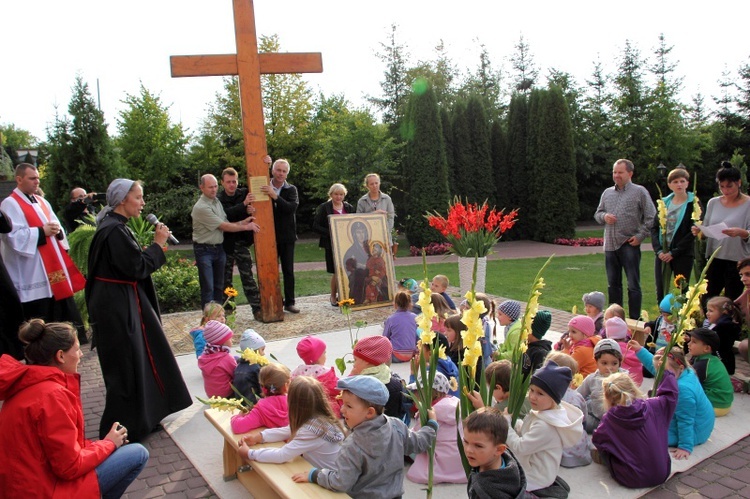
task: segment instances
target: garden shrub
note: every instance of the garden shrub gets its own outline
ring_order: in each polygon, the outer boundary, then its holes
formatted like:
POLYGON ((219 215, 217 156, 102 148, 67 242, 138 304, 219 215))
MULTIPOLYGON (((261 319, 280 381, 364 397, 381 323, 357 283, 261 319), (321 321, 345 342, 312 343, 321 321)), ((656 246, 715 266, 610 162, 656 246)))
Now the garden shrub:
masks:
POLYGON ((197 268, 193 260, 182 258, 179 254, 167 252, 167 263, 155 272, 152 275, 162 313, 168 313, 195 310, 200 309, 200 288, 197 268))

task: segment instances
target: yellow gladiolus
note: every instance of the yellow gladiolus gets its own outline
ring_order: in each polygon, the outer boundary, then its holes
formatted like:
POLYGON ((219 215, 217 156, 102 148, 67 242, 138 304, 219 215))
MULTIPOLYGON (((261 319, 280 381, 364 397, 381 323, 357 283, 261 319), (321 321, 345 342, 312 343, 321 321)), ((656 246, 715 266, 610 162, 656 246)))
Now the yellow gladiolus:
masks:
POLYGON ((241 351, 241 358, 251 364, 257 364, 261 366, 268 365, 269 361, 265 356, 261 355, 254 350, 249 348, 245 348, 245 349, 241 351))
POLYGON ((440 345, 439 348, 438 352, 438 356, 439 358, 444 360, 447 359, 446 350, 446 349, 445 345, 440 345))
POLYGON ((432 345, 436 335, 436 333, 430 329, 426 329, 428 330, 423 330, 423 331, 420 338, 422 343, 428 345, 432 345))
POLYGON ((573 388, 576 388, 580 386, 584 379, 582 375, 580 373, 576 373, 573 377, 572 380, 572 384, 573 388))

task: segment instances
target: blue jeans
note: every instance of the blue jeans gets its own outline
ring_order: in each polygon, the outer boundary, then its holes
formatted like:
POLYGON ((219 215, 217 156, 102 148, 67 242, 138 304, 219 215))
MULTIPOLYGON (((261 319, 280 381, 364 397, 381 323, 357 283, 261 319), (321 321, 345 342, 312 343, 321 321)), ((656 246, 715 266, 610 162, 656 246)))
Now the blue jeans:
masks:
POLYGON ((118 498, 122 496, 125 491, 141 472, 148 462, 149 456, 147 449, 140 444, 136 443, 132 443, 120 447, 95 469, 99 484, 101 494, 103 498, 118 498))
POLYGON ((627 242, 615 251, 605 251, 605 264, 608 283, 608 293, 609 303, 616 303, 622 306, 623 302, 622 273, 624 269, 627 280, 628 292, 628 314, 631 319, 639 319, 642 302, 642 295, 640 283, 640 269, 641 253, 640 246, 632 246, 627 242))
POLYGON ((199 280, 201 292, 201 309, 203 309, 208 302, 213 301, 223 304, 224 298, 224 273, 226 258, 225 253, 221 244, 213 245, 194 243, 194 252, 199 275, 199 280))

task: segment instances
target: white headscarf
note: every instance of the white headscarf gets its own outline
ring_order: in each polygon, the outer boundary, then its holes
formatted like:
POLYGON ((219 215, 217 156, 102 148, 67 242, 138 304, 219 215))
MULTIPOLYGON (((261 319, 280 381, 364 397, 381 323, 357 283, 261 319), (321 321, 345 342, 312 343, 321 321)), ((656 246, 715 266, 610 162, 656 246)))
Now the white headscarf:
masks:
POLYGON ((96 218, 97 224, 100 223, 107 214, 115 209, 125 198, 130 191, 135 181, 128 179, 118 178, 111 182, 107 190, 106 196, 107 204, 99 213, 96 218))

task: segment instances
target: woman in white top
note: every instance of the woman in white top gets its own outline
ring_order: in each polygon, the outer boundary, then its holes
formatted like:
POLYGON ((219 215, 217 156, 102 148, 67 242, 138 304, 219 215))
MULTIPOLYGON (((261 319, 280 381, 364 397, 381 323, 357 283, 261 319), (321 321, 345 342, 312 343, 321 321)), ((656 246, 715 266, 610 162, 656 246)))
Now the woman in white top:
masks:
POLYGON ((387 215, 387 221, 389 236, 394 226, 395 210, 393 203, 390 197, 380 191, 380 176, 375 173, 371 173, 365 176, 365 185, 368 190, 367 194, 361 197, 358 201, 356 209, 356 213, 381 213, 387 215))
MULTIPOLYGON (((703 298, 704 303, 713 296, 718 296, 723 289, 725 295, 733 300, 739 297, 744 290, 738 274, 737 262, 750 256, 750 201, 750 196, 742 193, 741 188, 742 183, 740 171, 725 160, 715 177, 722 195, 709 199, 703 225, 708 226, 724 223, 729 227, 721 232, 728 237, 719 240, 712 238, 707 238, 706 258, 710 257, 713 252, 721 245, 719 252, 708 270, 706 275, 708 282, 707 291, 703 298)), ((694 225, 691 230, 695 236, 700 232, 700 228, 694 225)))

